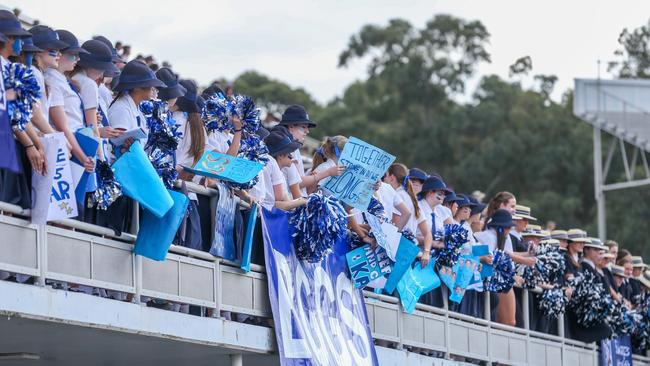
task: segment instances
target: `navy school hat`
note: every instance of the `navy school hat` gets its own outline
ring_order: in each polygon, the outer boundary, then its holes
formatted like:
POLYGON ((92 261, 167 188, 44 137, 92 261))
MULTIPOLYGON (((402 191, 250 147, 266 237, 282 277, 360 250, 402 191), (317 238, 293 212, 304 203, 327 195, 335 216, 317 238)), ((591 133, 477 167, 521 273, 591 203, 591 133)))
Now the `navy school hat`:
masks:
POLYGON ((108 46, 111 51, 112 59, 113 62, 124 62, 124 61, 119 55, 116 49, 113 45, 113 44, 110 40, 103 36, 99 35, 100 36, 94 36, 93 39, 101 42, 108 46))
POLYGON ((195 82, 191 80, 187 79, 179 80, 179 83, 186 91, 182 97, 178 97, 176 104, 181 111, 189 113, 201 113, 201 108, 198 102, 198 88, 195 82))
POLYGON ((512 216, 508 210, 502 209, 497 209, 487 223, 487 226, 491 228, 509 228, 513 226, 512 216))
POLYGON ((428 176, 425 172, 418 168, 413 168, 409 170, 409 179, 416 179, 424 181, 428 178, 428 176))
POLYGON ((310 120, 309 116, 306 110, 303 106, 299 105, 291 105, 285 110, 279 123, 283 125, 306 124, 311 128, 316 127, 316 123, 310 120))
POLYGON ((461 197, 457 196, 455 192, 452 190, 448 190, 444 200, 444 203, 455 202, 459 202, 463 200, 461 197))
POLYGON ((67 43, 60 40, 58 33, 51 28, 43 25, 37 25, 28 30, 32 34, 32 38, 34 45, 44 50, 60 50, 68 47, 67 43))
POLYGON ((184 86, 180 84, 177 77, 170 68, 164 67, 156 71, 156 77, 164 83, 165 83, 165 87, 158 87, 158 97, 162 100, 168 100, 181 97, 186 94, 187 90, 184 86))
POLYGON ((13 12, 6 10, 0 10, 0 32, 6 37, 20 37, 18 38, 30 37, 31 33, 22 28, 21 24, 19 20, 13 12))
POLYGON ((274 131, 269 134, 264 140, 264 141, 267 146, 270 155, 275 156, 287 154, 291 153, 295 151, 302 146, 301 144, 292 140, 290 137, 278 132, 274 131))
POLYGON ((480 202, 479 203, 477 199, 471 196, 468 196, 469 200, 476 205, 472 208, 471 216, 472 215, 474 215, 482 213, 483 211, 487 206, 486 204, 480 202))
POLYGON ((468 195, 462 194, 457 194, 457 196, 460 200, 459 199, 458 204, 459 208, 465 207, 469 207, 473 209, 476 205, 477 204, 473 202, 468 195))
POLYGON ((79 54, 84 53, 88 53, 88 51, 84 50, 79 44, 78 40, 74 34, 66 30, 61 29, 56 31, 60 40, 66 44, 66 46, 60 50, 62 52, 77 53, 79 54))
POLYGON ((443 180, 439 176, 430 176, 423 182, 422 190, 419 195, 422 199, 426 193, 432 191, 436 191, 440 190, 447 191, 447 187, 443 180))
POLYGON ((165 87, 164 83, 158 79, 154 73, 147 65, 140 61, 136 60, 133 60, 125 65, 120 74, 118 82, 114 87, 114 91, 122 91, 136 88, 159 87, 165 87))
POLYGON ((31 37, 28 37, 23 39, 23 44, 22 51, 25 52, 33 53, 40 52, 44 51, 44 50, 34 45, 33 41, 31 37))
POLYGON ((112 61, 112 56, 109 47, 97 40, 88 40, 81 47, 88 52, 86 53, 80 53, 78 64, 83 67, 100 70, 108 74, 113 75, 119 72, 119 71, 112 61))
POLYGON ((265 128, 260 126, 257 131, 256 133, 258 137, 262 140, 263 140, 270 135, 270 132, 265 128))

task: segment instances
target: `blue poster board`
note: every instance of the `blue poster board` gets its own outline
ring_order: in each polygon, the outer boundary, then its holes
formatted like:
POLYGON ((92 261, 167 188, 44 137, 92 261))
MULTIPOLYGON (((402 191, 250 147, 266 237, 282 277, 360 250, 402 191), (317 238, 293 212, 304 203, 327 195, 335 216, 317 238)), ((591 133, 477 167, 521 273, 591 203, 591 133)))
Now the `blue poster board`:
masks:
POLYGON ((199 175, 211 178, 230 181, 242 184, 247 183, 254 179, 263 168, 263 164, 245 159, 231 156, 214 151, 206 151, 193 168, 187 167, 182 167, 187 171, 199 175))
POLYGON ((386 252, 383 248, 378 246, 374 249, 368 244, 354 249, 346 254, 348 266, 355 288, 363 288, 369 283, 381 277, 390 272, 391 261, 386 252))
POLYGON ((343 150, 339 159, 339 164, 346 167, 345 172, 339 176, 329 178, 322 186, 325 191, 333 195, 349 205, 362 211, 366 211, 368 207, 374 191, 373 187, 382 177, 389 167, 395 160, 394 156, 374 146, 354 137, 350 137, 343 150))

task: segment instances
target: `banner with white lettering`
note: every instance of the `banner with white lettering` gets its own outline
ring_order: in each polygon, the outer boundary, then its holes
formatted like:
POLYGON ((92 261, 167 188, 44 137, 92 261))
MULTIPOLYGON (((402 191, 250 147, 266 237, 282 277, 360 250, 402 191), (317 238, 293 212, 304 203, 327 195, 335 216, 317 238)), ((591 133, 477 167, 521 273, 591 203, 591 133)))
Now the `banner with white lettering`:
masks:
POLYGON ((282 366, 333 365, 378 365, 374 345, 369 326, 362 292, 355 288, 347 273, 346 254, 348 247, 346 240, 341 240, 333 246, 333 251, 319 263, 310 263, 298 260, 292 243, 288 222, 288 213, 278 209, 270 211, 264 209, 262 218, 266 264, 270 302, 272 306, 277 342, 282 366))
POLYGON ((36 224, 44 224, 48 221, 74 217, 78 215, 78 211, 69 159, 66 145, 66 141, 63 133, 52 133, 44 136, 41 141, 44 148, 48 171, 46 175, 41 175, 35 172, 32 175, 32 198, 31 221, 36 224))
POLYGON ((630 336, 623 336, 612 339, 602 340, 600 346, 600 366, 630 366, 633 364, 632 357, 632 349, 630 336))

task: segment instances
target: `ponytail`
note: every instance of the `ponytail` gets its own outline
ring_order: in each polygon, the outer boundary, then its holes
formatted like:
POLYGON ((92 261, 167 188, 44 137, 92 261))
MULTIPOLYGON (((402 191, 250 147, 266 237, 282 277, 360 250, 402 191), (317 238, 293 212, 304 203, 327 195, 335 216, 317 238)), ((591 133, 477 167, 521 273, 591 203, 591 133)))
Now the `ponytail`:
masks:
POLYGON ((125 95, 125 91, 121 90, 123 91, 119 91, 115 96, 109 106, 109 108, 121 97, 124 95, 125 95))
POLYGON ((496 230, 497 236, 497 249, 502 250, 504 249, 507 236, 505 233, 505 229, 503 227, 499 226, 493 228, 496 230))
POLYGON ((205 150, 206 140, 206 133, 204 125, 199 113, 193 112, 188 114, 188 118, 186 128, 186 134, 188 127, 190 130, 191 144, 188 148, 188 153, 193 159, 193 166, 199 161, 205 150))
POLYGON ((420 219, 420 211, 418 202, 408 175, 408 168, 403 164, 398 163, 394 163, 388 168, 388 173, 396 177, 397 181, 401 183, 403 187, 410 197, 415 211, 415 217, 420 219))
POLYGON ((321 145, 314 154, 312 162, 312 172, 320 165, 329 159, 338 160, 339 156, 348 140, 345 136, 338 135, 333 137, 326 137, 321 145))

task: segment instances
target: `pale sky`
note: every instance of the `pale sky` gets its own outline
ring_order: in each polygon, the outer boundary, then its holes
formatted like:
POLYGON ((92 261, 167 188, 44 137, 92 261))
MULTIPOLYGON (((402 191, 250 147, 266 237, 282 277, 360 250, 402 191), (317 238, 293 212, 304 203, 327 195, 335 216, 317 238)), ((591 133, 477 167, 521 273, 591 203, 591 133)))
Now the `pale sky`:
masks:
MULTIPOLYGON (((100 33, 113 41, 120 40, 132 45, 133 53, 154 54, 158 60, 168 60, 182 77, 193 78, 203 84, 222 76, 230 79, 247 70, 256 70, 294 86, 303 87, 319 101, 325 103, 341 93, 353 80, 365 78, 365 64, 361 61, 354 62, 350 68, 337 69, 338 55, 346 46, 350 36, 369 23, 383 25, 391 18, 404 18, 419 28, 437 13, 447 13, 470 20, 481 20, 491 34, 489 49, 493 62, 480 67, 480 75, 495 73, 507 78, 508 68, 519 56, 531 55, 533 62, 533 74, 556 74, 559 78, 554 98, 573 85, 573 77, 597 77, 597 59, 603 60, 602 75, 608 77, 605 65, 618 47, 617 38, 623 27, 634 28, 646 23, 650 17, 650 1, 550 0, 539 1, 505 0, 394 0, 251 1, 197 0, 172 1, 124 0, 93 1, 20 0, 0 0, 1 4, 11 8, 18 7, 27 15, 55 28, 66 28, 83 40, 100 33)), ((473 91, 476 81, 469 84, 469 92, 473 91)))

